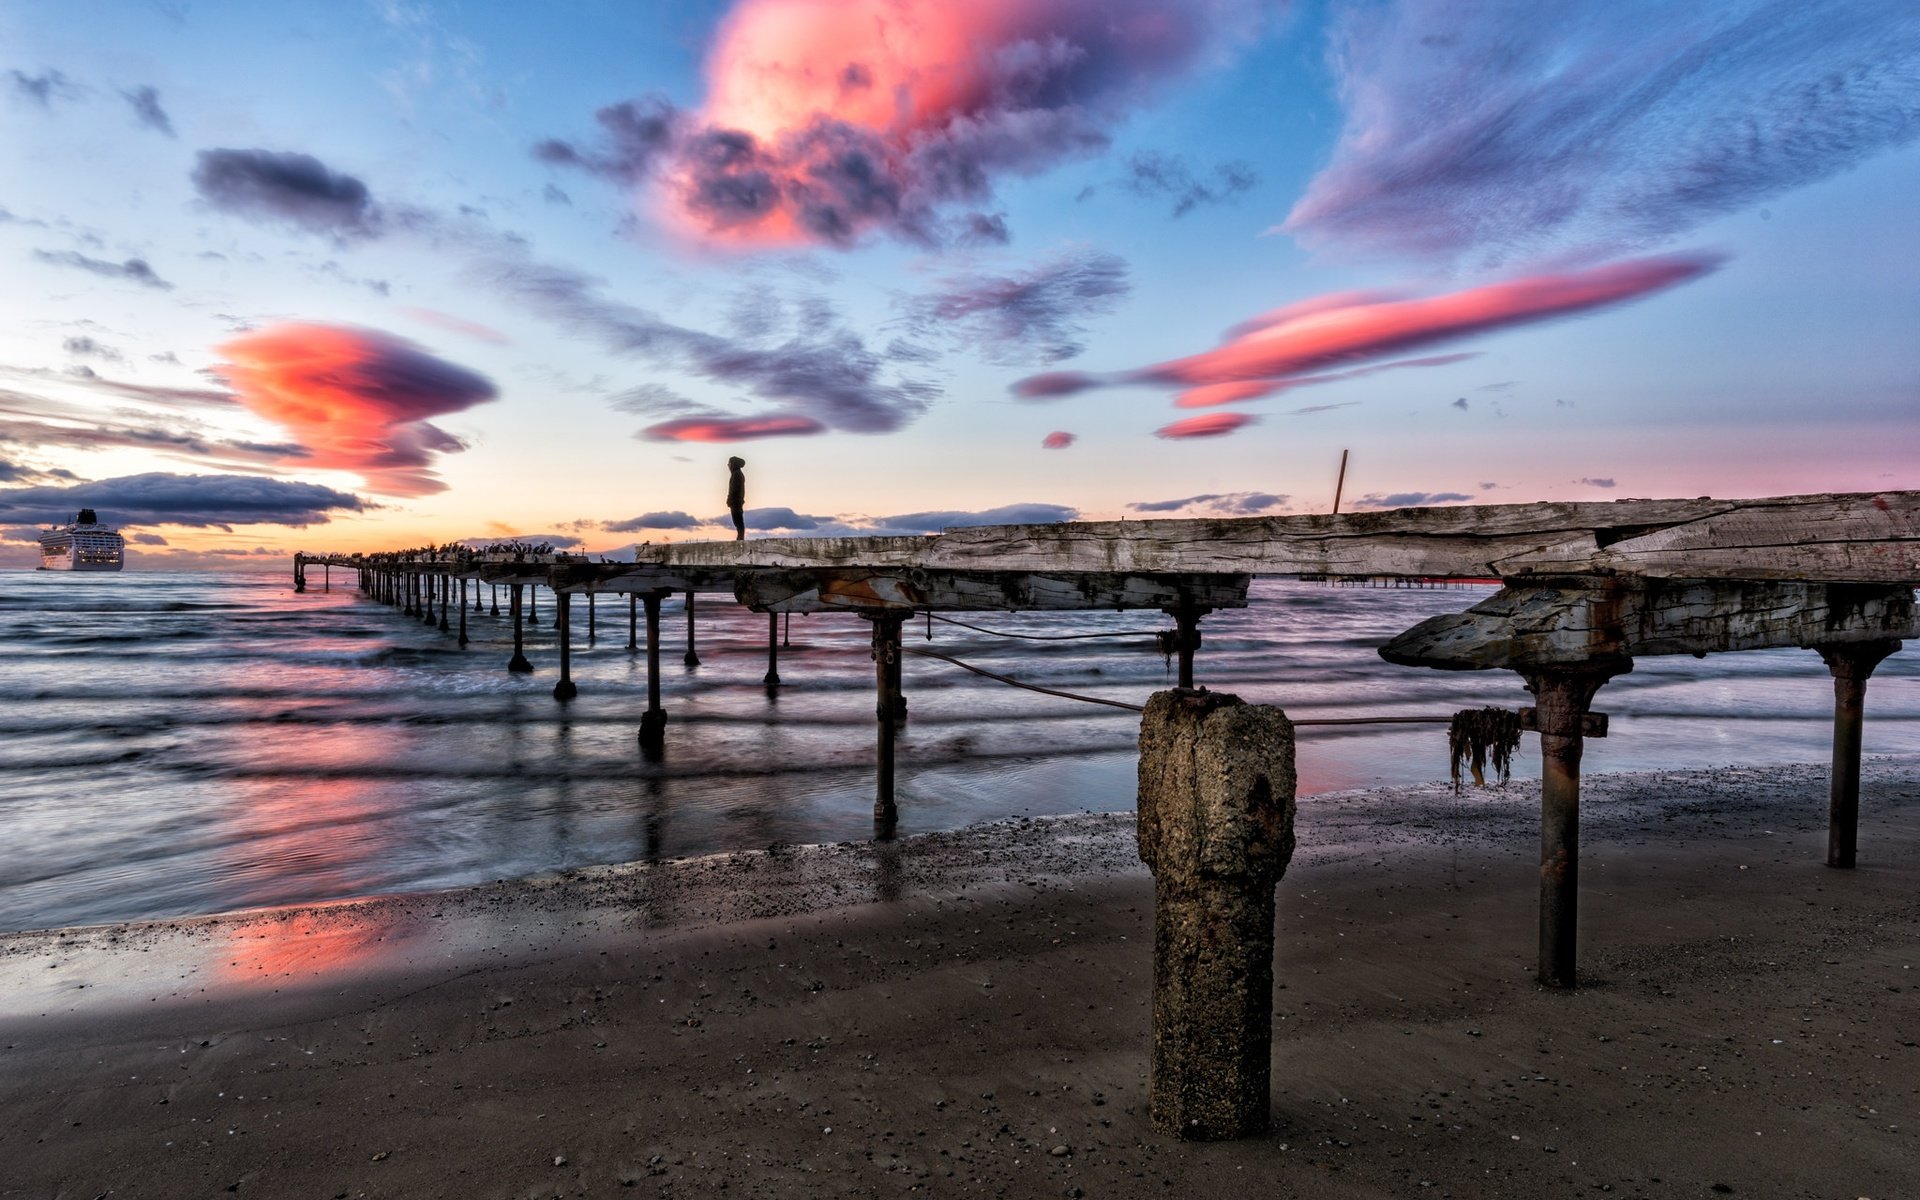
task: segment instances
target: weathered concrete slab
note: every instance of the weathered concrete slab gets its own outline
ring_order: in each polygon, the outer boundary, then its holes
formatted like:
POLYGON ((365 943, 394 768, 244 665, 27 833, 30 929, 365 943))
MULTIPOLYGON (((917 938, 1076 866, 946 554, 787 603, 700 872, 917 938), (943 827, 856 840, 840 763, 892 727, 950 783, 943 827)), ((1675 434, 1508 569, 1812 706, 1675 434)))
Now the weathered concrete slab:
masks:
POLYGON ((1614 580, 1595 587, 1592 579, 1557 584, 1513 583, 1464 612, 1433 617, 1394 638, 1379 651, 1384 659, 1402 665, 1471 670, 1579 663, 1599 658, 1704 653, 1911 638, 1920 633, 1911 587, 1787 582, 1614 580))

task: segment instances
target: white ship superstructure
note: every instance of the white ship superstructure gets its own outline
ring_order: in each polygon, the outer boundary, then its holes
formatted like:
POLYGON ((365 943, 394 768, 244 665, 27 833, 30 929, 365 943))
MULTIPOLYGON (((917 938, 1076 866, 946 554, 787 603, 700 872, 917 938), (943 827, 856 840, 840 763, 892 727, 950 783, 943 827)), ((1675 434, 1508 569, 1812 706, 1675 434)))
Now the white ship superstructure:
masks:
POLYGON ((47 530, 39 535, 43 570, 98 571, 120 571, 124 564, 124 538, 115 530, 99 522, 93 509, 83 509, 71 523, 47 530))

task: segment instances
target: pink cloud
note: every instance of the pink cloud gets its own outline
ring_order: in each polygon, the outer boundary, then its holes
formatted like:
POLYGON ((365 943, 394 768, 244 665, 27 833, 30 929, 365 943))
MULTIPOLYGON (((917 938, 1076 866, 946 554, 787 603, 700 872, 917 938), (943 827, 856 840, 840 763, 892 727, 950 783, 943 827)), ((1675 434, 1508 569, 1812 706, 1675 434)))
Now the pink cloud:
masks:
POLYGON ((435 310, 421 307, 410 307, 403 310, 404 315, 419 322, 452 332, 458 333, 489 344, 500 345, 508 344, 510 340, 507 335, 489 326, 435 310))
POLYGON ((1257 422, 1259 418, 1250 414, 1233 412, 1220 412, 1199 415, 1178 420, 1156 430, 1156 436, 1166 439, 1188 439, 1228 435, 1249 424, 1257 422))
POLYGON ((1295 315, 1271 314, 1215 349, 1143 368, 1132 374, 1142 380, 1191 386, 1249 380, 1286 378, 1331 365, 1353 363, 1486 332, 1599 309, 1688 282, 1714 270, 1722 260, 1708 255, 1676 255, 1622 261, 1582 271, 1541 274, 1422 299, 1393 300, 1361 299, 1295 315))
POLYGON ((1042 447, 1046 449, 1064 449, 1071 446, 1076 440, 1076 435, 1070 432, 1056 431, 1046 435, 1042 442, 1042 447))
POLYGON ((466 449, 461 440, 428 421, 494 399, 497 390, 487 378, 426 353, 407 340, 376 330, 308 323, 287 323, 252 332, 216 347, 229 361, 213 368, 246 408, 287 428, 307 451, 301 466, 359 472, 371 490, 391 495, 416 496, 445 491, 445 485, 430 468, 437 455, 466 449))
POLYGON ((1477 357, 1477 352, 1464 352, 1401 360, 1338 372, 1298 376, 1286 380, 1230 382, 1204 385, 1183 391, 1176 399, 1175 407, 1196 408, 1244 402, 1305 386, 1345 381, 1396 369, 1450 365, 1477 357))
MULTIPOLYGON (((652 170, 665 184, 665 217, 696 238, 752 246, 821 242, 848 245, 870 230, 884 228, 914 241, 942 240, 942 206, 987 204, 995 175, 1031 173, 1106 148, 1108 126, 1149 87, 1188 68, 1228 13, 1245 9, 1240 0, 741 0, 723 20, 705 65, 708 97, 697 114, 673 114, 646 129, 652 170)), ((1004 225, 976 211, 952 235, 1005 241, 1004 225)))
POLYGON ((674 442, 729 442, 769 437, 815 435, 826 431, 826 426, 806 416, 774 414, 744 418, 700 417, 679 418, 648 426, 640 432, 648 440, 674 442))

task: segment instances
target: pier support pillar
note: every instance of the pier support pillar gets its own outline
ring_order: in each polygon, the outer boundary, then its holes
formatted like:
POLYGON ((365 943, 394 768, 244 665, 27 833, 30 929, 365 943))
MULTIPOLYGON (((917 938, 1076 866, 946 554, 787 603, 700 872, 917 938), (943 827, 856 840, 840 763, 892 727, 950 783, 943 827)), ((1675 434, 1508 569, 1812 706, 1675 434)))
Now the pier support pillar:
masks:
POLYGON ((776 688, 781 682, 778 669, 780 614, 769 612, 768 617, 768 668, 762 682, 770 689, 776 688))
POLYGON ((1835 695, 1830 790, 1830 822, 1827 866, 1846 869, 1856 865, 1860 764, 1863 735, 1864 703, 1867 681, 1881 661, 1902 647, 1899 640, 1884 639, 1863 642, 1835 643, 1815 647, 1832 675, 1835 695))
POLYGON ((897 731, 905 712, 901 670, 901 630, 908 612, 879 612, 862 615, 872 622, 872 656, 876 666, 877 701, 876 712, 878 728, 874 816, 877 823, 890 827, 897 818, 895 794, 895 766, 897 731))
POLYGON ((513 641, 513 653, 507 668, 511 673, 532 673, 533 667, 524 655, 522 609, 522 584, 513 582, 510 586, 510 605, 514 636, 513 641))
POLYGON ((527 609, 526 624, 531 627, 537 627, 539 624, 537 608, 537 600, 538 584, 525 584, 527 591, 527 609))
POLYGON ((646 620, 646 662, 648 706, 642 717, 639 733, 639 739, 643 747, 657 751, 663 744, 667 715, 661 703, 660 676, 660 637, 659 618, 663 592, 649 592, 644 597, 646 620))
POLYGON ((294 559, 293 580, 295 594, 303 593, 306 589, 306 584, 304 572, 304 560, 297 554, 294 559))
POLYGON ((686 637, 686 649, 683 661, 687 669, 696 668, 701 664, 696 647, 696 601, 694 592, 687 591, 685 601, 686 637))
POLYGON ((1156 692, 1144 711, 1140 739, 1137 850, 1155 877, 1150 1118, 1160 1130, 1188 1140, 1222 1140, 1260 1135, 1269 1129, 1275 890, 1294 849, 1295 782, 1293 725, 1278 707, 1247 705, 1232 695, 1183 690, 1156 692))
POLYGON ((498 584, 490 584, 491 600, 491 616, 497 618, 501 615, 499 601, 498 584))
POLYGON ((409 617, 417 617, 419 613, 417 597, 418 593, 418 576, 412 572, 405 572, 403 592, 405 597, 405 603, 403 609, 403 615, 409 617))
POLYGON ((330 561, 323 564, 323 591, 331 592, 330 577, 330 561))
POLYGON ((460 647, 465 648, 469 643, 467 624, 467 578, 462 576, 459 581, 459 611, 460 615, 458 641, 460 647))
POLYGON ((595 593, 590 591, 587 593, 589 622, 588 637, 590 645, 597 640, 597 629, 596 600, 595 593))
POLYGON ((629 641, 626 648, 631 652, 638 650, 637 631, 638 597, 636 593, 629 593, 629 641))
POLYGON ((447 612, 452 590, 452 581, 450 575, 443 574, 438 577, 437 584, 440 594, 438 609, 438 628, 442 633, 450 632, 450 624, 447 612))
POLYGON ((1542 757, 1542 798, 1537 979, 1546 988, 1572 988, 1576 986, 1580 768, 1585 735, 1604 733, 1604 724, 1595 722, 1589 708, 1598 689, 1612 677, 1632 670, 1630 658, 1604 658, 1573 664, 1518 668, 1535 700, 1530 722, 1539 732, 1542 757))
POLYGON ((570 593, 555 591, 556 610, 555 627, 559 643, 560 657, 560 677, 553 690, 554 699, 562 702, 569 701, 577 695, 577 688, 571 678, 570 625, 570 593))

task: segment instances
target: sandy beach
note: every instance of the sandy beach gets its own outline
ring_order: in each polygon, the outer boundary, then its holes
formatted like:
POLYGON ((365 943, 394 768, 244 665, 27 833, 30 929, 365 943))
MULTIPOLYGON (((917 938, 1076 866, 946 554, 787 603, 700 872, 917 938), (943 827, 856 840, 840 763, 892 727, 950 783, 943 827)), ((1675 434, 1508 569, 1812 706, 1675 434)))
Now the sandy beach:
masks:
POLYGON ((889 843, 792 848, 592 870, 452 892, 175 921, 22 934, 0 940, 0 1195, 12 1197, 741 1195, 1519 1197, 1595 1195, 1898 1198, 1920 1192, 1920 760, 1872 758, 1864 766, 1859 870, 1825 868, 1825 766, 1591 776, 1584 795, 1581 989, 1550 994, 1534 984, 1536 788, 1523 784, 1456 797, 1440 786, 1315 796, 1299 804, 1299 849, 1279 890, 1272 1136, 1234 1144, 1180 1144, 1145 1121, 1152 894, 1127 814, 1002 823, 889 843))

